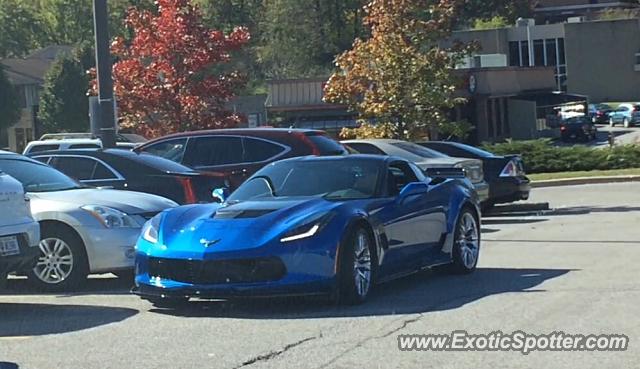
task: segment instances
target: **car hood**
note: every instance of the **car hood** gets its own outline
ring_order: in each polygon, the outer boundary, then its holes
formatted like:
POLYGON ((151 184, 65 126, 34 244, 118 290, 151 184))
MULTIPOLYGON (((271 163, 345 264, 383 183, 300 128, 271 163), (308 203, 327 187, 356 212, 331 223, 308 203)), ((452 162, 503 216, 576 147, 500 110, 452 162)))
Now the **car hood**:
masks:
POLYGON ((181 252, 189 253, 195 250, 203 251, 204 247, 201 241, 215 243, 215 247, 211 247, 211 253, 245 250, 259 247, 308 220, 326 213, 340 206, 340 202, 327 201, 321 198, 295 198, 259 201, 250 201, 227 205, 198 205, 183 207, 166 212, 162 222, 161 231, 162 242, 166 245, 169 252, 181 252))
POLYGON ((35 207, 37 202, 46 203, 50 210, 56 211, 56 203, 61 203, 75 205, 79 207, 86 205, 95 205, 104 206, 116 209, 128 214, 138 214, 154 212, 158 212, 168 208, 178 206, 175 202, 159 196, 136 192, 119 190, 87 188, 63 191, 48 192, 28 193, 35 207))

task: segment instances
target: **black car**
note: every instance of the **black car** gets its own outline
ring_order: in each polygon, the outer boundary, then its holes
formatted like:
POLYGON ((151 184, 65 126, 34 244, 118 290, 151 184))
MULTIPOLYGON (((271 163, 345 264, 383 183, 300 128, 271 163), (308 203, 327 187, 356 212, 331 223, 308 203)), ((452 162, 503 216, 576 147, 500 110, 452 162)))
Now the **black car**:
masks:
POLYGON ((574 117, 563 120, 560 125, 561 140, 565 142, 578 140, 586 142, 595 140, 597 136, 597 128, 590 118, 582 116, 580 117, 574 117))
POLYGON ((496 204, 505 203, 528 199, 530 191, 530 180, 526 177, 521 158, 516 155, 499 156, 484 150, 464 144, 454 142, 434 141, 419 143, 423 146, 440 152, 449 156, 479 159, 483 162, 485 178, 489 185, 489 198, 482 204, 485 209, 491 207, 496 204))
POLYGON ((273 162, 288 158, 313 155, 318 156, 348 155, 347 149, 321 131, 300 129, 256 128, 254 129, 221 129, 179 133, 159 138, 146 143, 133 150, 138 153, 145 152, 171 160, 189 167, 200 172, 221 174, 228 182, 230 190, 234 190, 248 178, 263 167, 273 162))
POLYGON ((31 157, 49 165, 85 184, 98 187, 109 187, 122 190, 128 190, 154 194, 168 198, 182 204, 213 202, 212 192, 215 188, 224 187, 224 179, 214 174, 203 174, 170 160, 146 153, 136 153, 127 150, 111 149, 86 149, 78 150, 49 151, 34 153, 31 157))
POLYGON ((589 116, 593 123, 602 124, 609 124, 609 113, 614 110, 612 107, 606 104, 589 104, 589 116))

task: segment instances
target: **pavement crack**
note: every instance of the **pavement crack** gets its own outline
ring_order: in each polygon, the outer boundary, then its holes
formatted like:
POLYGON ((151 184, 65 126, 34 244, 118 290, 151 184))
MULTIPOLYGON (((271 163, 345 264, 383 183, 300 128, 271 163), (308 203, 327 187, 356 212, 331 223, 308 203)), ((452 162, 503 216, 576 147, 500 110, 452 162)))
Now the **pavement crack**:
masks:
POLYGON ((355 345, 349 348, 319 367, 319 369, 325 368, 329 366, 348 354, 364 346, 368 342, 373 340, 382 339, 390 336, 404 329, 408 326, 420 320, 424 315, 420 313, 418 316, 408 319, 403 319, 401 325, 383 334, 379 335, 372 335, 365 338, 356 343, 355 345))
POLYGON ((233 369, 237 369, 252 365, 258 362, 264 361, 268 361, 279 356, 288 351, 307 342, 318 339, 318 338, 322 338, 322 333, 318 334, 320 335, 305 338, 290 344, 285 345, 284 347, 278 350, 271 351, 265 354, 259 355, 248 360, 244 362, 240 365, 233 368, 233 369))

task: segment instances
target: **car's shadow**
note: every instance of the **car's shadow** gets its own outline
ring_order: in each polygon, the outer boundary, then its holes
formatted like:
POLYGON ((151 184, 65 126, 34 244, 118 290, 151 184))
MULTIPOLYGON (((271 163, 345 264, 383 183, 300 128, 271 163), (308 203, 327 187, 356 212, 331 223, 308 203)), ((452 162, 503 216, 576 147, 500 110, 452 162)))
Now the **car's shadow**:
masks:
POLYGON ((138 310, 133 309, 102 306, 80 305, 68 305, 25 303, 14 302, 8 303, 1 302, 0 307, 0 337, 25 337, 72 332, 113 323, 120 322, 137 314, 138 310))
POLYGON ((79 287, 72 291, 62 292, 54 292, 48 293, 40 291, 31 286, 26 278, 12 278, 7 281, 4 289, 0 290, 0 296, 5 295, 36 295, 40 296, 44 295, 60 297, 68 297, 88 295, 125 295, 130 293, 130 290, 133 285, 133 280, 118 278, 107 278, 101 277, 99 278, 90 278, 79 287))
POLYGON ((305 298, 224 301, 193 301, 176 309, 151 309, 156 313, 187 317, 224 317, 248 319, 298 319, 370 316, 422 313, 453 309, 489 296, 506 293, 526 293, 545 292, 534 288, 547 281, 564 275, 572 271, 567 269, 529 269, 481 268, 471 275, 450 275, 440 271, 430 271, 378 286, 365 304, 354 306, 335 306, 321 300, 305 298))

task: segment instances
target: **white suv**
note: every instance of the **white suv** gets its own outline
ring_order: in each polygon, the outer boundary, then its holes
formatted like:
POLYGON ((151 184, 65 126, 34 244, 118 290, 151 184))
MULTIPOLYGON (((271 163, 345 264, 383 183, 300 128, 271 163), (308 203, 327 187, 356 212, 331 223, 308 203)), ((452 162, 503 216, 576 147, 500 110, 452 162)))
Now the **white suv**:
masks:
POLYGON ((38 223, 33 219, 29 203, 25 195, 22 184, 0 170, 0 287, 6 280, 6 275, 11 272, 29 270, 35 266, 39 254, 40 228, 38 223))

